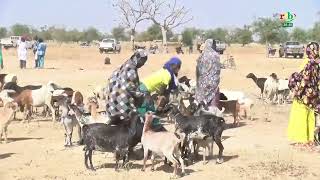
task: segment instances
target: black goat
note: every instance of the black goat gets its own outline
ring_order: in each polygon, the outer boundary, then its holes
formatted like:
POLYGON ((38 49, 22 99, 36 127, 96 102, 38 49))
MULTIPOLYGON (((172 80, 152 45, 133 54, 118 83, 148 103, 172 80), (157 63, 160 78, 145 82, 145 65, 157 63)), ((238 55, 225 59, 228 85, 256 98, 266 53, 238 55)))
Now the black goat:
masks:
POLYGON ((130 116, 130 120, 125 123, 117 125, 118 126, 113 125, 109 125, 101 123, 89 124, 83 126, 83 139, 85 147, 84 146, 85 154, 85 165, 87 169, 95 170, 92 163, 92 154, 93 150, 105 151, 110 152, 114 152, 116 160, 116 165, 115 170, 117 170, 119 166, 118 163, 122 158, 124 166, 129 160, 129 152, 137 143, 141 141, 141 138, 143 126, 137 114, 133 113, 130 116), (90 168, 88 162, 88 158, 90 162, 90 168))
POLYGON ((265 83, 267 79, 268 78, 257 78, 253 73, 249 73, 246 77, 247 78, 251 78, 253 80, 260 90, 261 94, 260 94, 262 98, 263 94, 265 83))
MULTIPOLYGON (((224 147, 223 146, 221 140, 222 132, 224 131, 225 127, 225 121, 222 117, 218 117, 214 115, 210 115, 190 116, 186 116, 182 115, 178 109, 178 108, 173 105, 169 105, 172 107, 172 111, 174 112, 174 116, 176 123, 176 132, 178 131, 186 134, 186 138, 187 136, 194 132, 201 132, 201 133, 212 137, 214 142, 216 142, 217 145, 219 149, 219 153, 217 161, 217 163, 221 163, 224 161, 223 160, 222 156, 224 147)), ((183 154, 184 152, 184 157, 186 157, 188 153, 188 151, 185 146, 182 149, 183 154)))

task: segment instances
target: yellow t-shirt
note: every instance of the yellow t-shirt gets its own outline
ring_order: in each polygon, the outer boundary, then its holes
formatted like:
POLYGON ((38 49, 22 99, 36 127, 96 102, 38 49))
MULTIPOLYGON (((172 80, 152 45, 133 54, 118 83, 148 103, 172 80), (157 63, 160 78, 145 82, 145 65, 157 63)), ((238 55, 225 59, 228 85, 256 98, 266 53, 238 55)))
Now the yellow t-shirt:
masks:
POLYGON ((164 69, 162 69, 158 71, 143 79, 142 82, 146 87, 149 92, 151 93, 155 92, 159 93, 161 87, 167 87, 169 84, 171 79, 171 75, 168 70, 164 69))

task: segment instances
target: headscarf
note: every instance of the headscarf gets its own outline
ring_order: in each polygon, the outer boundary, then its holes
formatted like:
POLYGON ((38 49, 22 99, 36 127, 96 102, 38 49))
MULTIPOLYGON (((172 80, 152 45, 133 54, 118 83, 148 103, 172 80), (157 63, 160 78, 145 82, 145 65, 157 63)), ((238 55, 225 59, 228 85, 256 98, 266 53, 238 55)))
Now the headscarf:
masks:
POLYGON ((181 61, 178 57, 172 57, 170 60, 165 63, 163 68, 168 70, 170 72, 171 78, 169 85, 169 90, 173 90, 177 89, 176 78, 177 74, 175 74, 172 68, 172 65, 177 65, 181 66, 182 62, 181 61))
POLYGON ((315 42, 311 42, 307 44, 306 50, 306 54, 309 59, 314 59, 319 58, 319 44, 315 42))
POLYGON ((114 116, 118 116, 122 119, 126 119, 131 111, 136 111, 137 102, 135 101, 143 96, 143 93, 139 91, 139 78, 138 74, 137 69, 142 67, 147 60, 147 55, 144 50, 140 50, 136 52, 135 51, 134 55, 116 70, 112 74, 108 80, 107 95, 106 110, 109 116, 110 117, 114 116))
POLYGON ((211 39, 209 39, 205 41, 204 50, 200 57, 198 58, 197 63, 196 71, 197 81, 196 95, 196 99, 199 103, 202 102, 209 103, 216 98, 216 93, 218 90, 218 86, 220 82, 220 70, 221 72, 220 63, 220 58, 218 53, 214 50, 216 46, 215 47, 215 42, 211 39))

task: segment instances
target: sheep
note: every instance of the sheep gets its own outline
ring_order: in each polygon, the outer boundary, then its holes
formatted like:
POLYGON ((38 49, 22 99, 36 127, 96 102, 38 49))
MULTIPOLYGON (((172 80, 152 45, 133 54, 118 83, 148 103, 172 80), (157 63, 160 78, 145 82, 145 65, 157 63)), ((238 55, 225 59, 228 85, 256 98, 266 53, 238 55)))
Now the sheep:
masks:
POLYGON ((145 120, 141 141, 142 144, 144 149, 144 153, 143 166, 142 171, 145 171, 146 167, 146 163, 148 156, 148 152, 151 151, 152 153, 151 159, 152 163, 151 171, 152 170, 153 172, 154 168, 154 163, 155 155, 164 156, 171 162, 172 162, 174 166, 173 177, 178 177, 177 173, 178 165, 181 164, 182 170, 182 175, 186 174, 185 173, 184 164, 183 160, 181 156, 180 147, 183 140, 183 138, 179 139, 174 133, 166 131, 167 132, 155 132, 151 129, 152 119, 153 121, 153 116, 152 114, 148 112, 145 116, 145 120))
POLYGON ((0 108, 0 131, 1 129, 0 138, 0 143, 2 139, 2 135, 4 135, 4 142, 7 143, 7 128, 13 118, 13 116, 17 109, 17 104, 13 102, 9 102, 5 104, 3 108, 0 108))
POLYGON ((253 73, 249 73, 246 77, 247 78, 249 78, 253 80, 256 85, 257 85, 260 90, 260 96, 262 100, 263 97, 265 83, 267 79, 268 78, 257 78, 253 73))
POLYGON ((115 170, 118 170, 119 166, 118 165, 121 158, 124 166, 129 160, 129 149, 134 146, 137 138, 133 138, 138 134, 138 129, 142 127, 137 125, 140 121, 136 113, 130 113, 130 120, 126 121, 129 123, 124 123, 116 126, 112 125, 109 125, 102 123, 87 124, 83 126, 83 139, 85 147, 84 146, 85 155, 84 153, 85 161, 85 165, 87 169, 91 170, 95 170, 92 163, 92 154, 93 150, 112 152, 114 153, 116 159, 116 163, 115 170), (88 158, 90 162, 90 168, 88 162, 88 158))

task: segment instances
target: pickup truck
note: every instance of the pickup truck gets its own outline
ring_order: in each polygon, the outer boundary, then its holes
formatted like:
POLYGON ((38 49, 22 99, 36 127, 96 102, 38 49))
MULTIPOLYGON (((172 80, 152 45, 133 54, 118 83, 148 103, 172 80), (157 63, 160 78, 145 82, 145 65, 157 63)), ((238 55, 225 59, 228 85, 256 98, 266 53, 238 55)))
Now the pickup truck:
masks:
POLYGON ((296 41, 289 41, 285 43, 281 45, 280 44, 279 52, 279 56, 282 57, 284 57, 283 56, 287 58, 287 57, 292 56, 295 58, 300 57, 298 58, 303 58, 304 54, 304 48, 303 44, 300 43, 296 41))
POLYGON ((100 42, 99 47, 100 54, 101 53, 105 52, 106 53, 111 52, 116 53, 120 53, 121 49, 121 47, 120 42, 115 40, 116 39, 107 38, 109 39, 104 39, 100 42))
MULTIPOLYGON (((21 39, 21 36, 12 36, 8 38, 4 38, 0 40, 0 42, 5 49, 12 48, 16 48, 18 45, 21 39)), ((31 41, 27 40, 26 41, 26 45, 28 49, 32 49, 33 45, 31 41)))

